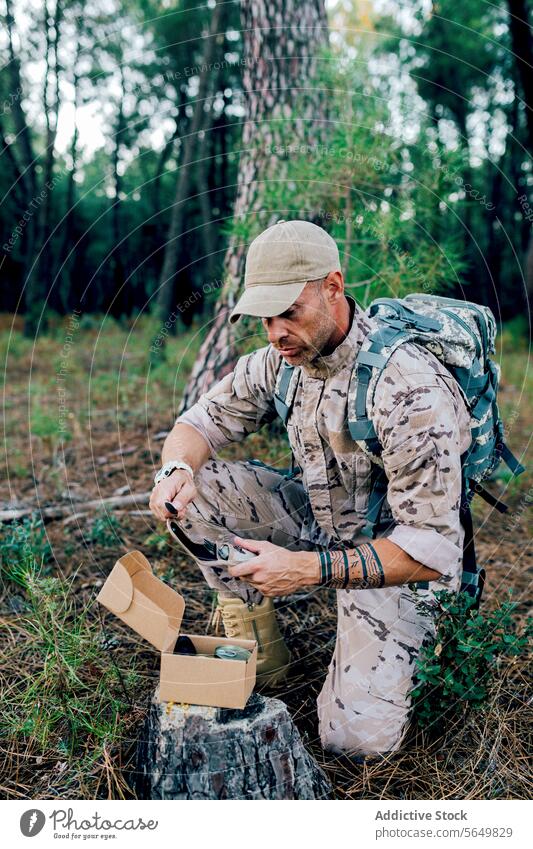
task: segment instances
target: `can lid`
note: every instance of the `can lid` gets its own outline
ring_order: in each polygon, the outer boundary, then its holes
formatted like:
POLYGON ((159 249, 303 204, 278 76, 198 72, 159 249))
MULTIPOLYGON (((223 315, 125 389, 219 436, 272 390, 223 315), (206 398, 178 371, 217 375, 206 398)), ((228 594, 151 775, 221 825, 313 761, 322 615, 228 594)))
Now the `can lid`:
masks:
POLYGON ((251 657, 251 652, 244 648, 238 646, 229 645, 225 646, 220 646, 215 649, 214 656, 219 659, 247 660, 251 657))

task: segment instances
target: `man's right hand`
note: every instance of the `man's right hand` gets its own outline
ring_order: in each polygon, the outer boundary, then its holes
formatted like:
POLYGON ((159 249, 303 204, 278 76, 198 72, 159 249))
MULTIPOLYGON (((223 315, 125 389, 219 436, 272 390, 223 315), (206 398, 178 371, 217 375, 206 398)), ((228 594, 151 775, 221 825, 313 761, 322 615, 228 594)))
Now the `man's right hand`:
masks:
POLYGON ((151 495, 149 505, 150 509, 156 518, 165 521, 171 518, 184 519, 188 503, 195 498, 197 492, 195 484, 188 472, 178 468, 169 477, 164 479, 154 486, 151 495), (170 513, 165 506, 165 502, 171 502, 177 510, 177 515, 170 513))

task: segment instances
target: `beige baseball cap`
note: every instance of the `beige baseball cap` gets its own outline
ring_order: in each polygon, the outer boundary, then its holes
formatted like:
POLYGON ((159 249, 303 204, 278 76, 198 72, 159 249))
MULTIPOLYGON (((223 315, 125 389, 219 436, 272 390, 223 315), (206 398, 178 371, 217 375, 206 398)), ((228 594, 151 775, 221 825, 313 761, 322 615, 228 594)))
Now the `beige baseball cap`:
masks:
POLYGON ((235 322, 244 314, 260 317, 271 317, 284 313, 300 295, 308 281, 323 278, 330 272, 341 269, 338 248, 332 237, 321 227, 303 220, 280 220, 257 236, 250 245, 246 260, 244 290, 230 316, 230 322, 235 322))

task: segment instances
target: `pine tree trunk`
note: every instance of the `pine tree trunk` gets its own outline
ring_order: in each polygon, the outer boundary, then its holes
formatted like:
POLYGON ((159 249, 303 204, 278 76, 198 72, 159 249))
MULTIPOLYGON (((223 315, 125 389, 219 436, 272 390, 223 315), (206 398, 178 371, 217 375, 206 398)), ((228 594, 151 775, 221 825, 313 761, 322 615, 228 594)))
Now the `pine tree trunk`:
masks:
POLYGON ((279 700, 253 694, 244 710, 233 710, 194 706, 185 707, 153 701, 138 745, 137 760, 133 783, 139 799, 289 799, 306 800, 327 798, 331 791, 329 783, 319 766, 305 748, 285 704, 279 700))
MULTIPOLYGON (((217 3, 212 14, 209 33, 206 38, 205 49, 202 61, 202 68, 199 75, 199 87, 189 132, 182 145, 178 177, 165 248, 163 263, 160 276, 157 297, 157 313, 163 323, 168 319, 171 312, 179 251, 179 241, 182 231, 185 211, 184 206, 188 195, 192 165, 198 145, 198 134, 206 124, 205 105, 213 80, 212 64, 217 50, 216 38, 223 19, 223 4, 217 3)), ((161 356, 164 345, 162 343, 157 349, 161 356)))
POLYGON ((528 132, 529 151, 533 152, 533 88, 531 76, 531 69, 533 65, 533 35, 530 23, 529 6, 527 0, 508 0, 509 18, 509 26, 514 60, 521 84, 522 92, 521 92, 525 108, 524 110, 528 132))
MULTIPOLYGON (((317 55, 327 42, 327 20, 323 0, 302 3, 297 0, 244 0, 242 8, 242 24, 244 43, 243 78, 246 113, 238 175, 237 193, 234 209, 234 223, 252 218, 256 232, 271 224, 262 209, 262 185, 270 176, 280 180, 280 156, 272 151, 287 138, 288 122, 291 118, 291 143, 312 145, 316 141, 325 118, 324 98, 313 87, 317 69, 317 55)), ((235 328, 227 322, 229 314, 237 299, 243 276, 247 246, 238 235, 232 235, 226 252, 223 276, 224 283, 214 316, 192 372, 182 400, 181 410, 190 407, 204 390, 231 370, 236 359, 235 328)))

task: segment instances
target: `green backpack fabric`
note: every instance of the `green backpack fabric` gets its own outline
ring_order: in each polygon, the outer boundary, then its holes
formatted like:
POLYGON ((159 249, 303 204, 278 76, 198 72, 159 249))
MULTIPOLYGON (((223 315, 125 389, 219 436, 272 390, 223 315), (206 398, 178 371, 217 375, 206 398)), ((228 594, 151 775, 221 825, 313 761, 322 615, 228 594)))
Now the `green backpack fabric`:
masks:
MULTIPOLYGON (((372 538, 385 526, 380 522, 382 508, 387 492, 387 480, 380 457, 381 448, 368 412, 371 408, 377 382, 390 357, 400 345, 410 341, 428 349, 444 364, 459 384, 470 414, 471 445, 461 458, 462 468, 462 491, 461 520, 465 528, 462 589, 479 601, 485 573, 476 566, 470 505, 473 496, 477 493, 503 513, 508 509, 481 485, 504 460, 515 476, 525 470, 505 444, 503 425, 498 411, 497 396, 500 370, 490 356, 495 352, 496 322, 489 308, 469 302, 422 294, 412 294, 403 299, 380 298, 371 304, 368 314, 376 326, 363 341, 354 365, 348 393, 348 428, 353 439, 372 460, 372 481, 366 525, 362 533, 372 538)), ((285 424, 288 419, 297 382, 297 369, 284 362, 278 375, 274 399, 277 411, 285 424)))

